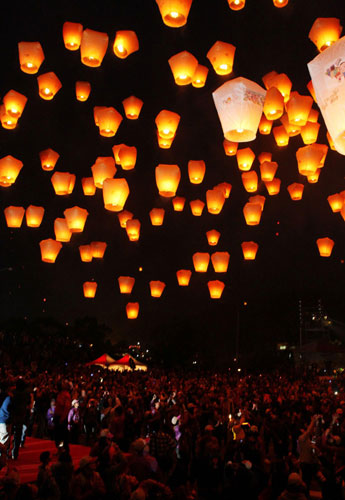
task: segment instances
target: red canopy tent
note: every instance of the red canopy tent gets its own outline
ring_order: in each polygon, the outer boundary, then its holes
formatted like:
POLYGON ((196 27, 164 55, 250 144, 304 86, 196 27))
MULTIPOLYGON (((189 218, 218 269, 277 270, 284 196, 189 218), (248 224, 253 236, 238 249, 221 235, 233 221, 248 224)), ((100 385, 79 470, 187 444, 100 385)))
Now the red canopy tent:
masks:
POLYGON ((112 357, 105 353, 98 358, 92 361, 87 363, 86 366, 97 365, 104 367, 110 367, 108 366, 114 363, 115 363, 115 359, 112 358, 112 357))
POLYGON ((131 370, 136 370, 147 371, 147 366, 137 360, 129 354, 125 354, 123 357, 118 360, 114 361, 115 362, 108 366, 110 370, 116 370, 120 371, 131 370))

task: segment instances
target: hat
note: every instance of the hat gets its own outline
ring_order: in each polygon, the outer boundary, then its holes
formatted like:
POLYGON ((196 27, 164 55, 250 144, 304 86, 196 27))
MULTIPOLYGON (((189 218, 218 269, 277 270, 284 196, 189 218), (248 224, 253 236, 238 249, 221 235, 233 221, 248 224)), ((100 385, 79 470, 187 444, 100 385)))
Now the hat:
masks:
POLYGON ((144 449, 146 445, 145 439, 139 438, 132 442, 131 447, 132 450, 138 452, 142 452, 144 449))
POLYGON ((102 429, 100 433, 100 437, 105 437, 111 439, 113 439, 114 435, 108 430, 110 429, 102 429))
POLYGON ((75 404, 79 404, 79 400, 75 399, 71 401, 73 402, 71 403, 73 407, 75 404))
POLYGON ((80 460, 79 465, 80 469, 81 469, 91 464, 91 463, 95 463, 97 461, 97 457, 85 456, 80 460))
POLYGON ((288 485, 291 486, 301 486, 303 485, 303 481, 300 475, 294 472, 292 473, 290 473, 288 477, 288 485))
POLYGON ((176 426, 178 422, 180 419, 180 415, 172 417, 171 422, 173 426, 176 426))

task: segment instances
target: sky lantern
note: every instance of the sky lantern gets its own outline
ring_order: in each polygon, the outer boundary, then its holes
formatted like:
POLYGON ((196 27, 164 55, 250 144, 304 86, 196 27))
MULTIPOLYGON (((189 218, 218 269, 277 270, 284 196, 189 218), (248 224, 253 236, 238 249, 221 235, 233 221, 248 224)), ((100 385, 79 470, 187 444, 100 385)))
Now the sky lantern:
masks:
POLYGON ((232 191, 232 186, 231 184, 226 182, 222 182, 215 186, 215 188, 223 189, 222 190, 226 199, 227 199, 230 197, 231 189, 232 191))
POLYGON ((289 0, 273 0, 273 2, 274 6, 278 8, 282 8, 286 6, 287 5, 288 5, 289 0))
POLYGON ((164 290, 166 285, 164 282, 158 281, 150 281, 149 285, 150 285, 151 296, 156 298, 160 298, 164 290))
POLYGON ((283 73, 279 73, 279 74, 272 75, 270 79, 270 84, 269 88, 273 87, 277 88, 282 95, 285 103, 289 101, 292 86, 292 82, 291 81, 287 75, 283 73))
POLYGON ((174 197, 172 200, 174 211, 181 212, 184 210, 185 202, 185 198, 181 197, 174 197))
POLYGON ((55 171, 51 178, 51 181, 56 195, 66 195, 70 194, 69 192, 70 188, 70 184, 72 179, 72 175, 74 175, 67 172, 61 172, 55 171))
POLYGON ((259 132, 263 135, 268 135, 271 133, 273 122, 272 120, 267 119, 265 115, 263 113, 262 115, 259 124, 259 132))
POLYGON ((249 202, 252 203, 256 203, 260 205, 261 209, 261 211, 263 211, 266 199, 265 196, 260 195, 257 195, 249 197, 249 202))
POLYGON ((299 183, 293 183, 287 187, 287 189, 290 195, 292 201, 298 201, 302 199, 304 189, 304 185, 299 183))
POLYGON ((118 282, 121 295, 122 294, 131 294, 133 288, 135 283, 135 278, 127 276, 119 276, 118 278, 118 282))
POLYGON ((164 220, 165 210, 162 208, 153 208, 149 213, 152 225, 155 226, 160 226, 162 225, 164 220))
POLYGON ((48 263, 55 263, 57 257, 62 247, 62 243, 54 240, 52 239, 48 239, 40 241, 39 246, 40 244, 41 257, 42 261, 48 263))
POLYGON ((62 85, 60 81, 53 71, 48 73, 42 74, 37 77, 39 92, 40 97, 45 100, 52 100, 56 94, 60 89, 62 85))
POLYGON ((193 76, 192 82, 192 86, 196 88, 201 88, 205 86, 206 81, 209 69, 205 66, 198 64, 198 65, 193 76))
POLYGON ((214 270, 217 273, 223 273, 227 272, 229 263, 230 255, 228 252, 216 252, 211 255, 211 259, 214 270))
POLYGON ((288 119, 288 115, 286 114, 284 114, 281 118, 280 120, 285 129, 285 130, 289 137, 293 137, 299 135, 301 131, 301 127, 295 124, 291 124, 288 119))
POLYGON ((192 83, 195 72, 198 65, 198 61, 192 54, 187 51, 183 51, 169 58, 168 62, 174 77, 175 83, 180 86, 188 85, 188 84, 192 83))
POLYGON ((9 90, 3 98, 3 103, 5 107, 6 114, 14 118, 19 119, 22 114, 27 101, 27 97, 14 90, 9 90))
POLYGON ((249 202, 244 205, 243 211, 247 226, 248 225, 258 225, 260 222, 262 212, 260 203, 253 203, 249 202))
POLYGON ((60 156, 57 152, 50 148, 47 149, 42 151, 39 154, 40 159, 42 168, 45 171, 51 171, 54 169, 57 162, 60 156))
POLYGON ((328 48, 336 42, 339 38, 342 31, 342 27, 338 18, 317 18, 313 24, 308 36, 311 41, 316 45, 317 49, 321 52, 328 48))
POLYGON ((215 188, 211 190, 207 190, 206 195, 206 200, 207 204, 208 212, 216 215, 220 213, 223 207, 225 200, 225 196, 223 190, 218 188, 215 188))
POLYGON ((229 156, 235 156, 238 148, 238 144, 237 142, 233 142, 226 139, 224 139, 223 144, 224 150, 226 155, 229 156))
POLYGON ((94 241, 96 242, 91 242, 90 245, 93 259, 94 258, 102 259, 106 250, 107 246, 107 244, 108 243, 104 242, 94 241))
POLYGON ((0 186, 4 187, 8 187, 15 183, 16 180, 24 164, 19 160, 10 155, 8 155, 0 159, 0 186))
POLYGON ((130 96, 122 101, 122 102, 124 109, 126 118, 133 120, 138 119, 143 105, 143 101, 140 99, 134 96, 130 96))
POLYGON ((121 212, 123 209, 129 194, 129 187, 126 179, 120 178, 116 178, 114 179, 106 179, 103 183, 103 195, 104 205, 107 210, 118 212, 121 212))
POLYGON ((10 206, 4 209, 4 210, 7 226, 10 228, 19 228, 21 227, 23 218, 25 213, 25 209, 22 207, 14 206, 10 206))
POLYGON ((97 157, 95 164, 91 168, 93 176, 94 183, 97 188, 103 188, 103 184, 106 179, 112 179, 115 175, 117 170, 115 166, 115 162, 113 157, 97 157))
POLYGON ((210 298, 215 299, 220 299, 222 294, 225 287, 225 284, 222 282, 218 280, 210 280, 212 281, 208 281, 208 285, 210 296, 210 298))
POLYGON ((206 168, 205 162, 202 160, 190 160, 188 163, 188 173, 190 181, 193 184, 198 184, 202 183, 205 174, 206 168))
POLYGON ((344 203, 344 199, 340 194, 336 193, 327 197, 328 202, 332 210, 332 212, 336 213, 341 211, 343 207, 344 203))
POLYGON ((264 162, 260 164, 260 170, 261 180, 264 181, 272 181, 276 173, 278 166, 277 162, 265 161, 264 162))
POLYGON ((135 302, 137 303, 128 303, 126 306, 126 310, 127 318, 130 319, 135 319, 138 317, 139 309, 139 303, 135 302))
POLYGON ((44 59, 44 53, 41 44, 38 42, 19 42, 18 45, 19 57, 20 67, 22 71, 28 74, 36 74, 38 71, 44 59))
POLYGON ((237 11, 243 9, 245 6, 246 0, 228 0, 228 3, 231 10, 237 11))
POLYGON ((97 112, 97 116, 99 131, 100 135, 104 137, 114 137, 123 119, 121 115, 115 108, 111 107, 99 107, 97 112))
POLYGON ((71 239, 72 233, 69 228, 67 224, 67 222, 65 218, 56 218, 54 221, 54 229, 55 237, 56 241, 63 242, 69 242, 71 239))
POLYGON ((190 201, 190 207, 193 215, 196 216, 201 216, 205 206, 205 203, 202 201, 198 199, 196 200, 194 200, 190 201))
POLYGON ((120 163, 119 152, 122 147, 126 145, 124 144, 117 144, 119 145, 114 145, 112 148, 113 153, 115 161, 116 164, 120 165, 120 163))
POLYGON ((178 165, 164 164, 159 164, 155 170, 155 175, 157 187, 160 195, 164 197, 174 197, 176 193, 181 177, 181 173, 178 165))
POLYGON ((82 178, 81 183, 82 181, 82 186, 83 192, 85 196, 92 196, 94 195, 96 191, 96 187, 94 182, 94 178, 92 177, 88 177, 86 178, 82 178))
POLYGON ((275 70, 272 71, 266 74, 262 77, 262 80, 267 90, 272 86, 274 79, 278 74, 275 70))
POLYGON ((319 168, 313 173, 308 175, 307 177, 308 183, 312 183, 310 184, 316 183, 318 182, 321 171, 321 169, 319 168))
POLYGON ((289 123, 294 125, 303 126, 307 123, 308 117, 313 103, 313 99, 309 96, 304 96, 295 91, 290 94, 290 98, 286 105, 286 110, 288 117, 289 123))
POLYGON ((210 257, 209 253, 198 252, 193 254, 193 261, 194 267, 196 272, 200 272, 204 273, 207 272, 208 267, 210 259, 210 257))
POLYGON ((84 297, 87 298, 94 298, 97 290, 97 283, 95 282, 84 282, 83 285, 83 289, 84 297))
POLYGON ((99 125, 99 120, 98 116, 100 111, 106 109, 108 109, 104 106, 95 106, 93 109, 93 113, 95 125, 98 127, 99 125))
POLYGON ((74 174, 70 174, 70 179, 68 189, 68 193, 66 194, 71 194, 73 191, 75 184, 76 179, 76 175, 74 174))
POLYGON ((319 251, 321 257, 330 257, 331 254, 333 249, 334 244, 333 240, 327 237, 323 238, 320 238, 316 241, 319 251))
POLYGON ((242 242, 241 244, 244 260, 255 260, 258 248, 258 244, 252 241, 248 242, 242 242))
POLYGON ((174 138, 175 136, 171 138, 164 138, 159 135, 158 130, 157 132, 157 136, 158 146, 163 149, 170 149, 171 146, 174 140, 174 138))
POLYGON ((267 190, 270 196, 273 196, 279 194, 280 190, 281 182, 281 180, 277 178, 275 178, 271 181, 266 181, 265 184, 267 190))
POLYGON ((174 138, 180 119, 180 115, 171 111, 166 110, 162 110, 156 117, 155 121, 159 135, 163 138, 168 139, 174 138))
POLYGON ((91 67, 100 67, 104 57, 107 50, 109 39, 108 35, 105 33, 96 31, 89 29, 85 29, 82 34, 80 49, 81 61, 85 65, 91 67))
POLYGON ((170 27, 177 28, 184 26, 187 22, 188 17, 192 2, 192 0, 156 0, 162 19, 165 25, 170 27))
POLYGON ((131 170, 135 168, 135 166, 137 158, 137 148, 134 146, 130 147, 130 146, 123 145, 120 150, 119 153, 120 164, 123 170, 131 170))
POLYGON ((133 218, 133 214, 125 209, 117 214, 120 224, 121 228, 126 228, 127 221, 133 218))
POLYGON ((0 106, 0 119, 2 127, 9 130, 12 130, 16 128, 18 121, 19 120, 11 116, 6 113, 5 107, 2 103, 0 106))
POLYGON ((91 90, 91 85, 89 82, 85 81, 77 81, 75 85, 76 97, 78 101, 85 102, 88 98, 90 94, 91 90))
POLYGON ((211 246, 216 246, 218 243, 221 233, 216 230, 211 230, 206 232, 206 236, 208 241, 208 244, 211 246))
POLYGON ((282 147, 287 146, 289 142, 289 136, 285 129, 286 128, 282 125, 273 128, 273 133, 277 146, 282 147))
POLYGON ((226 82, 212 94, 225 138, 231 141, 238 142, 242 142, 251 141, 255 139, 262 113, 266 91, 254 82, 241 77, 226 82))
POLYGON ((128 237, 130 241, 138 241, 140 236, 140 229, 141 225, 139 220, 137 219, 128 219, 126 225, 126 230, 128 237))
POLYGON ((319 114, 320 114, 318 110, 311 108, 310 112, 308 116, 308 122, 316 123, 318 122, 319 114))
POLYGON ((80 255, 82 262, 91 262, 93 257, 92 256, 91 246, 89 245, 80 245, 79 248, 80 255))
POLYGON ((242 180, 243 185, 247 192, 252 193, 252 192, 256 192, 258 187, 258 177, 255 171, 251 170, 252 171, 244 172, 241 174, 242 180))
POLYGON ((297 150, 296 155, 298 166, 299 173, 306 176, 311 174, 315 172, 319 168, 323 158, 323 154, 321 150, 317 148, 317 143, 310 145, 302 147, 297 150))
POLYGON ((45 211, 43 207, 41 207, 30 205, 31 206, 27 207, 25 215, 26 215, 26 223, 28 227, 31 227, 36 228, 40 226, 43 218, 44 214, 45 211))
POLYGON ((88 214, 87 210, 79 207, 75 206, 64 211, 64 215, 66 219, 68 227, 72 233, 78 233, 83 231, 86 221, 88 214))
POLYGON ((179 286, 188 286, 189 284, 192 273, 192 271, 183 269, 176 271, 176 273, 177 279, 179 286))
POLYGON ((83 32, 83 27, 80 23, 66 22, 63 25, 63 37, 65 48, 69 50, 74 51, 78 50, 80 46, 83 32))
POLYGON ((303 142, 307 145, 315 143, 317 141, 320 125, 319 123, 315 122, 308 121, 305 126, 304 125, 301 129, 301 135, 303 142))
POLYGON ((261 164, 266 161, 270 162, 272 158, 272 153, 268 152, 263 152, 258 155, 258 158, 260 164, 261 164))
POLYGON ((272 120, 279 119, 283 115, 284 111, 284 97, 276 87, 272 87, 267 91, 264 104, 263 111, 265 115, 268 120, 272 120))
POLYGON ((115 37, 113 48, 114 54, 121 59, 125 59, 131 54, 139 50, 139 42, 136 34, 134 31, 126 30, 124 31, 117 31, 115 37))
POLYGON ((219 75, 227 75, 232 72, 235 53, 236 47, 231 44, 221 41, 217 41, 211 48, 207 53, 207 57, 211 63, 215 71, 219 75))
POLYGON ((243 149, 239 149, 236 154, 238 166, 239 170, 244 171, 248 171, 250 170, 255 158, 255 155, 251 148, 245 148, 243 149))

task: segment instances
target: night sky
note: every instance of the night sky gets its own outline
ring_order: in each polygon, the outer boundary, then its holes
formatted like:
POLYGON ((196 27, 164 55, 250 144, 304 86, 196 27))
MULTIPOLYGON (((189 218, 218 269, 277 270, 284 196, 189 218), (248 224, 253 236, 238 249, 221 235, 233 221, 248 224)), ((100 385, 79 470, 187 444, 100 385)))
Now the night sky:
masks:
MULTIPOLYGON (((294 340, 298 334, 298 299, 309 305, 321 299, 330 317, 344 321, 345 222, 340 215, 332 213, 326 196, 344 190, 344 157, 330 149, 318 184, 308 184, 307 179, 299 175, 295 153, 303 144, 300 136, 291 138, 288 147, 278 149, 272 136, 258 135, 256 140, 239 147, 251 147, 255 153, 270 151, 279 166, 276 176, 282 180, 280 195, 270 197, 261 181, 257 193, 267 197, 260 225, 252 227, 246 225, 242 210, 250 195, 244 189, 235 157, 226 157, 223 148, 223 135, 211 93, 230 78, 242 76, 263 86, 261 77, 272 70, 288 75, 298 93, 309 95, 306 86, 310 79, 306 64, 317 55, 317 49, 307 36, 316 17, 338 17, 343 25, 345 10, 341 0, 293 0, 283 9, 274 8, 272 0, 249 0, 241 12, 230 11, 226 0, 193 1, 186 27, 175 29, 164 26, 155 0, 102 0, 45 2, 28 0, 24 3, 6 2, 2 9, 0 36, 2 61, 1 98, 11 88, 27 96, 29 101, 15 131, 0 129, 0 157, 11 154, 25 164, 13 187, 1 188, 0 247, 0 307, 2 319, 52 317, 65 323, 84 316, 96 317, 110 326, 116 338, 155 340, 184 330, 186 342, 190 331, 199 332, 204 342, 233 345, 237 311, 241 311, 242 349, 249 349, 268 339, 275 343, 285 339, 294 340), (105 211, 101 189, 92 197, 83 196, 81 177, 91 177, 91 167, 98 156, 111 156, 113 144, 135 145, 139 152, 135 170, 124 172, 119 165, 116 177, 125 177, 130 187, 130 194, 125 207, 141 220, 140 242, 130 243, 114 212, 105 211), (65 21, 79 22, 86 28, 108 33, 110 40, 101 68, 89 68, 80 62, 80 53, 65 50, 61 28, 65 21), (41 262, 39 240, 54 237, 53 222, 65 209, 76 205, 88 209, 89 216, 83 233, 73 235, 70 243, 64 243, 55 265, 41 262), (40 41, 46 57, 38 74, 54 71, 62 83, 62 88, 52 101, 44 101, 38 96, 37 75, 28 75, 20 71, 17 44, 21 41, 40 41), (124 120, 114 138, 101 138, 93 120, 93 106, 113 106, 124 116, 122 100, 131 95, 141 98, 145 102, 138 120, 124 120), (184 50, 191 52, 200 63, 210 68, 205 88, 177 87, 167 61, 171 56, 184 50), (183 213, 174 212, 171 200, 160 197, 155 183, 154 170, 158 163, 178 164, 182 174, 178 195, 187 197, 183 213), (61 155, 54 170, 75 173, 77 178, 73 194, 56 197, 50 179, 52 173, 41 170, 39 152, 50 147, 61 155), (192 216, 188 202, 198 198, 205 200, 206 190, 223 181, 232 183, 232 191, 220 215, 210 215, 206 209, 201 217, 192 216), (26 228, 25 218, 20 229, 8 229, 2 209, 10 205, 27 207, 31 204, 46 207, 41 228, 26 228), (181 121, 171 149, 158 148, 154 118, 163 108, 181 114, 181 121), (217 40, 232 43, 236 48, 233 74, 217 76, 205 55, 217 40), (224 275, 214 273, 211 263, 207 275, 194 272, 192 254, 196 252, 228 251, 231 255, 228 273, 224 275), (115 32, 124 29, 134 30, 139 38, 140 50, 122 61, 114 55, 112 48, 115 32), (103 261, 81 262, 78 247, 92 241, 106 241, 108 245, 103 261), (188 160, 206 161, 206 174, 202 185, 190 185, 187 170, 188 160), (320 258, 315 240, 326 235, 336 242, 330 259, 320 258), (220 300, 210 300, 206 282, 211 279, 220 279, 227 285, 220 300), (117 277, 121 275, 134 276, 136 282, 130 298, 119 293, 117 277), (91 97, 84 103, 75 99, 75 84, 78 80, 91 82, 91 97), (251 240, 260 245, 254 262, 243 261, 241 242, 251 240), (286 188, 293 182, 304 183, 303 201, 292 202, 286 188), (149 212, 154 206, 166 209, 164 226, 151 226, 149 212), (163 280, 167 286, 161 299, 150 298, 149 280, 163 280), (190 287, 178 287, 175 272, 181 268, 193 270, 190 287), (83 298, 82 283, 93 279, 99 284, 95 300, 83 298), (125 306, 128 301, 140 303, 139 319, 127 321, 125 306), (205 231, 219 229, 221 237, 217 247, 208 247, 205 231)), ((328 144, 322 115, 318 143, 328 144)), ((252 167, 259 173, 258 159, 252 167)))

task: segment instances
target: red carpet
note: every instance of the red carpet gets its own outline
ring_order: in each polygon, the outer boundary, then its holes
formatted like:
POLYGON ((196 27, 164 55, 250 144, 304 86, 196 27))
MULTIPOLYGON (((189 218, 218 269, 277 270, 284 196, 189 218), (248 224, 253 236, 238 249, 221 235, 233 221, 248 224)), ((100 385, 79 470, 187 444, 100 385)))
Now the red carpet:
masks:
MULTIPOLYGON (((22 483, 35 481, 37 476, 38 467, 40 462, 39 459, 41 452, 46 451, 50 451, 52 460, 51 463, 55 463, 58 459, 54 455, 56 451, 55 443, 52 441, 27 437, 25 443, 25 447, 20 449, 19 457, 13 464, 20 474, 20 478, 22 483)), ((77 468, 79 464, 79 460, 84 456, 89 455, 90 447, 79 445, 70 445, 70 452, 73 462, 74 467, 77 468)), ((6 468, 3 468, 0 472, 0 479, 6 474, 6 468)))

